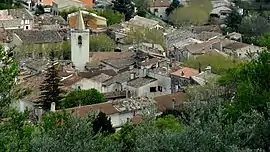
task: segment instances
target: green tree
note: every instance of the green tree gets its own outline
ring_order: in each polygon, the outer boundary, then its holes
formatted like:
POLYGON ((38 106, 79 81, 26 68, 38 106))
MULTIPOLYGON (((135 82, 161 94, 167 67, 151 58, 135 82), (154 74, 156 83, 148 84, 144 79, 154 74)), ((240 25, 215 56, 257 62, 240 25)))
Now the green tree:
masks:
POLYGON ((105 10, 98 11, 97 14, 98 15, 99 15, 106 18, 107 20, 107 25, 111 25, 121 23, 124 19, 124 15, 121 13, 120 13, 117 11, 109 9, 105 9, 105 10))
POLYGON ((1 150, 6 151, 22 151, 28 149, 30 145, 29 144, 33 136, 37 131, 37 127, 32 123, 28 120, 30 114, 28 110, 23 113, 18 112, 15 110, 10 110, 8 114, 9 119, 3 123, 0 124, 0 144, 1 150))
POLYGON ((50 110, 51 104, 52 103, 54 102, 57 106, 59 106, 59 102, 61 99, 61 92, 62 92, 60 88, 60 78, 58 75, 58 70, 56 66, 56 62, 54 60, 54 52, 51 52, 50 58, 50 62, 48 68, 47 67, 46 77, 44 81, 41 85, 40 90, 41 90, 41 94, 39 98, 39 103, 42 105, 43 109, 47 111, 50 110))
POLYGON ((99 92, 95 89, 92 89, 88 90, 76 90, 68 93, 65 98, 61 101, 61 107, 64 108, 68 108, 75 107, 81 105, 88 105, 95 104, 99 103, 106 102, 106 99, 103 94, 99 92))
POLYGON ((156 122, 155 121, 157 127, 162 130, 171 130, 169 129, 176 130, 181 130, 183 129, 183 125, 180 124, 178 119, 176 118, 172 115, 167 115, 167 116, 160 118, 157 119, 156 122))
POLYGON ((250 16, 252 17, 247 17, 243 18, 243 19, 239 28, 239 32, 241 33, 243 37, 243 41, 247 43, 250 43, 257 44, 258 37, 265 34, 270 32, 270 24, 264 17, 258 16, 250 16))
POLYGON ((17 95, 15 90, 16 84, 16 78, 19 72, 18 64, 14 61, 13 57, 9 55, 6 51, 4 51, 3 47, 0 46, 0 89, 1 98, 0 99, 0 119, 2 118, 4 113, 9 107, 9 106, 14 99, 16 99, 17 95))
POLYGON ((233 119, 234 121, 237 117, 243 113, 247 113, 253 110, 263 113, 268 118, 268 105, 270 97, 269 86, 269 80, 270 76, 268 71, 270 70, 270 66, 269 62, 270 58, 270 54, 268 51, 264 51, 259 55, 258 59, 253 59, 252 61, 242 65, 241 67, 230 70, 227 74, 220 79, 220 83, 228 85, 228 84, 232 84, 235 94, 234 102, 230 103, 227 107, 228 119, 233 119))
POLYGON ((180 6, 180 1, 178 0, 173 0, 169 7, 166 9, 166 13, 168 17, 173 11, 174 10, 180 6))
POLYGON ((39 15, 44 14, 45 10, 44 11, 44 6, 40 4, 41 5, 37 5, 36 8, 35 15, 39 15))
POLYGON ((145 17, 147 13, 148 12, 150 7, 150 2, 152 1, 148 0, 135 0, 134 2, 136 6, 137 10, 137 15, 145 17))
POLYGON ((131 19, 134 13, 134 5, 132 1, 130 0, 114 0, 113 3, 113 10, 115 10, 119 12, 124 14, 125 16, 125 20, 127 21, 131 19))
POLYGON ((207 55, 202 55, 198 57, 195 59, 191 59, 186 61, 186 65, 189 67, 197 69, 201 68, 201 70, 204 70, 207 66, 211 66, 213 73, 220 74, 225 74, 226 70, 233 68, 239 65, 239 64, 244 62, 245 61, 236 60, 238 59, 233 59, 229 57, 225 57, 221 55, 215 54, 205 54, 207 55))
POLYGON ((235 8, 233 8, 232 11, 226 19, 225 22, 226 27, 225 30, 227 32, 238 32, 239 30, 240 25, 242 20, 242 15, 240 14, 239 13, 237 9, 235 8))
POLYGON ((114 51, 114 50, 116 46, 115 42, 108 36, 106 35, 98 35, 96 36, 90 36, 89 48, 91 52, 104 51, 114 51))
POLYGON ((99 132, 107 134, 110 134, 115 132, 114 128, 113 128, 111 123, 111 119, 107 117, 105 113, 101 112, 100 111, 96 118, 93 122, 93 130, 95 134, 99 133, 99 132))
POLYGON ((141 28, 137 29, 136 29, 128 33, 127 37, 125 39, 125 43, 130 44, 136 44, 144 42, 148 43, 152 43, 159 44, 164 47, 165 45, 165 39, 163 35, 163 32, 155 29, 141 28))
POLYGON ((258 43, 260 46, 267 47, 267 49, 270 49, 270 33, 267 33, 263 35, 258 38, 258 43))

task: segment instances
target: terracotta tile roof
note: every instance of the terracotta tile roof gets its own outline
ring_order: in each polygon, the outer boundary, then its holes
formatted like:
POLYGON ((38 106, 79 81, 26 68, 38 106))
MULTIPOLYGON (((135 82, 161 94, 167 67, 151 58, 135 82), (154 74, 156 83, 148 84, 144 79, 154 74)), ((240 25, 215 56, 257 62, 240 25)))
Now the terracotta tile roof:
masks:
POLYGON ((195 76, 199 74, 199 71, 195 69, 186 67, 181 69, 180 69, 170 74, 173 75, 183 77, 185 77, 189 79, 191 76, 195 76))
POLYGON ((22 40, 24 44, 34 44, 49 43, 53 43, 62 42, 63 40, 63 39, 57 30, 27 30, 25 31, 17 31, 15 32, 18 37, 22 40))
POLYGON ((26 77, 22 80, 21 79, 21 83, 18 85, 25 89, 30 89, 31 93, 26 96, 25 95, 24 100, 31 102, 35 102, 39 98, 40 92, 40 86, 43 82, 45 78, 44 77, 44 76, 40 74, 38 75, 37 75, 26 77))
POLYGON ((82 117, 84 116, 91 111, 98 112, 100 111, 108 115, 116 113, 118 113, 117 109, 113 107, 114 106, 110 103, 106 102, 104 103, 95 104, 91 105, 83 106, 72 108, 66 109, 67 112, 70 112, 79 116, 82 117))
POLYGON ((141 116, 139 115, 134 116, 131 120, 131 123, 135 125, 143 122, 143 120, 141 116))
POLYGON ((61 80, 61 84, 62 82, 64 86, 70 86, 79 81, 84 78, 81 78, 83 77, 77 76, 75 74, 71 76, 68 76, 68 77, 61 80))
POLYGON ((152 7, 169 7, 170 5, 170 0, 153 0, 152 7))
POLYGON ((92 8, 93 6, 93 0, 79 0, 82 1, 88 8, 92 8))
POLYGON ((136 53, 132 52, 93 52, 91 57, 90 58, 90 62, 99 62, 103 60, 112 59, 125 58, 133 56, 136 53))
POLYGON ((54 1, 55 4, 55 0, 42 0, 42 3, 45 5, 52 5, 54 1))
POLYGON ((158 108, 158 110, 162 112, 163 111, 169 110, 173 108, 173 100, 175 101, 174 106, 177 107, 181 107, 185 99, 185 93, 181 92, 177 92, 177 93, 155 97, 154 99, 156 102, 156 104, 158 108))

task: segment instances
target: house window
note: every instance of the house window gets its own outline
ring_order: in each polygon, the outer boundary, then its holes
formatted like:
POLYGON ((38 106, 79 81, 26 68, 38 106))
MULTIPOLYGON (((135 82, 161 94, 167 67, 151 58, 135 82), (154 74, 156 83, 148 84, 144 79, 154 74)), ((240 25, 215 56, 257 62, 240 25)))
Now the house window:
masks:
POLYGON ((150 87, 150 92, 157 92, 156 87, 150 87))
POLYGON ((27 29, 25 30, 28 30, 28 26, 24 27, 27 29))
POLYGON ((82 35, 78 36, 78 44, 81 45, 82 45, 82 36, 80 36, 82 35))
POLYGON ((163 18, 162 14, 161 16, 160 14, 160 18, 163 18))
POLYGON ((161 92, 162 92, 162 86, 158 86, 158 91, 161 92))
POLYGON ((158 9, 154 9, 154 13, 157 13, 158 11, 158 9))

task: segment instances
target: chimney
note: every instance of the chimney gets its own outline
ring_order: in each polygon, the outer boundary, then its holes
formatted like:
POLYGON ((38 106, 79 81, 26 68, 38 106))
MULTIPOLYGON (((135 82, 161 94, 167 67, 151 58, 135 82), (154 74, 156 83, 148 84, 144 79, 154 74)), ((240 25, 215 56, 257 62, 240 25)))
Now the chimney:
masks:
POLYGON ((51 112, 55 112, 55 104, 56 106, 55 102, 52 102, 51 105, 51 112))
POLYGON ((136 73, 132 72, 130 74, 130 80, 136 79, 135 78, 135 74, 136 73))
POLYGON ((9 16, 10 14, 10 10, 8 8, 7 12, 9 16))
POLYGON ((211 73, 212 73, 211 68, 211 66, 207 66, 205 70, 208 74, 211 73))
POLYGON ((176 108, 175 107, 175 98, 173 98, 172 101, 172 109, 176 108))
POLYGON ((153 42, 152 44, 152 49, 156 48, 155 47, 155 44, 153 42))

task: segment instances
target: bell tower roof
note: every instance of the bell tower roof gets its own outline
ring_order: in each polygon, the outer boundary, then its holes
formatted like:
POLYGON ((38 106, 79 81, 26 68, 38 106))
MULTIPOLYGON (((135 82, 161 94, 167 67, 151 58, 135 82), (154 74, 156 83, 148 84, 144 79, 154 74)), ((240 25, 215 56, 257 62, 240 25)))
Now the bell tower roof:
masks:
POLYGON ((79 10, 77 15, 76 18, 76 22, 75 29, 80 30, 85 30, 85 26, 82 14, 82 12, 83 11, 79 10))

